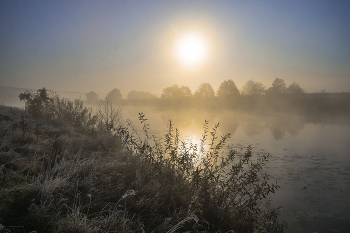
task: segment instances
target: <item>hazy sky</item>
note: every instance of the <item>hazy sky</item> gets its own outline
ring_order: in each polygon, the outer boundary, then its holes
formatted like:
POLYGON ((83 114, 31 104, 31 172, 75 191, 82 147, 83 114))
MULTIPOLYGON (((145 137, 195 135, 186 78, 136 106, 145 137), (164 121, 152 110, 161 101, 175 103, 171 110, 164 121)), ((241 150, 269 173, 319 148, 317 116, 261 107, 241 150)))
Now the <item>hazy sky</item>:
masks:
POLYGON ((121 1, 97 1, 59 0, 55 1, 19 0, 0 0, 0 85, 5 86, 36 88, 45 87, 56 90, 105 93, 115 88, 121 89, 124 98, 130 90, 141 90, 148 91, 159 96, 164 88, 173 84, 186 85, 194 92, 201 82, 209 82, 216 90, 224 79, 232 79, 239 88, 250 79, 263 82, 268 88, 275 78, 283 78, 288 85, 295 80, 308 92, 321 91, 350 91, 350 1, 342 0, 238 1, 233 0, 221 1, 168 1, 164 0, 140 1, 125 0, 121 1), (207 40, 209 57, 201 64, 195 67, 188 67, 177 60, 174 51, 176 42, 181 36, 193 31, 199 33, 207 40))

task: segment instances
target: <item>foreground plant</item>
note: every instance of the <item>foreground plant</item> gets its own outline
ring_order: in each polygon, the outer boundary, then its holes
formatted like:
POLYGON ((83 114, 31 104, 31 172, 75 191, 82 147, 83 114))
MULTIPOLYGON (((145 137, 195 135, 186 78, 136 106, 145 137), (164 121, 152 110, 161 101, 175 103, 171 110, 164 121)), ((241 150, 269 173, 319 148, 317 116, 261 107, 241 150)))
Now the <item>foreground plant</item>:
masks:
POLYGON ((243 154, 235 150, 228 150, 224 148, 230 134, 223 135, 220 139, 216 136, 219 124, 215 125, 210 134, 209 141, 208 121, 205 121, 203 135, 199 146, 190 142, 180 141, 178 129, 174 130, 171 120, 169 122, 168 131, 163 140, 149 135, 147 120, 142 112, 138 118, 143 125, 143 137, 137 132, 131 122, 127 122, 127 126, 120 128, 118 133, 127 148, 145 161, 151 164, 157 169, 153 170, 161 176, 164 169, 170 170, 173 176, 189 184, 188 195, 192 199, 188 208, 188 213, 200 217, 203 230, 215 232, 219 230, 226 231, 234 229, 240 232, 250 232, 257 228, 269 232, 283 232, 283 227, 287 226, 286 222, 278 223, 277 218, 282 208, 269 208, 270 204, 269 194, 274 193, 280 187, 276 184, 268 184, 269 176, 261 171, 269 155, 264 155, 256 161, 251 161, 252 151, 250 145, 243 154))

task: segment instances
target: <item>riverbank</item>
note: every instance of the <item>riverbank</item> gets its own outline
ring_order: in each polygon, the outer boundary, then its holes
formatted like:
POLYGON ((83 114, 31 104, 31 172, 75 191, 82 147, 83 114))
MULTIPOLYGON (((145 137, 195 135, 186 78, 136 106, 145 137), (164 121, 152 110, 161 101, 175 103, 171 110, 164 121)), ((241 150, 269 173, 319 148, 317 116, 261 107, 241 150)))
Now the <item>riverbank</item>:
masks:
MULTIPOLYGON (((132 133, 131 128, 121 122, 115 125, 103 124, 89 115, 85 115, 88 119, 81 118, 80 124, 74 117, 71 121, 61 119, 55 115, 35 118, 16 108, 1 106, 1 120, 1 183, 0 197, 2 201, 0 209, 0 223, 5 226, 24 226, 26 232, 34 230, 38 232, 128 232, 132 231, 147 232, 173 232, 178 231, 201 232, 212 232, 233 230, 239 232, 252 232, 256 229, 266 229, 272 232, 283 232, 283 225, 277 222, 279 210, 268 208, 266 198, 270 192, 274 192, 279 187, 268 183, 268 177, 259 175, 264 161, 254 162, 248 167, 251 152, 249 148, 244 152, 229 151, 225 159, 221 159, 222 147, 225 143, 225 139, 211 141, 210 136, 216 137, 215 132, 204 126, 203 142, 211 146, 208 151, 202 151, 194 145, 184 144, 178 141, 176 132, 170 124, 167 135, 152 146, 148 144, 146 119, 141 114, 140 119, 144 126, 143 136, 132 133), (224 176, 223 169, 231 168, 224 176)), ((17 232, 23 228, 11 228, 11 232, 17 232)))

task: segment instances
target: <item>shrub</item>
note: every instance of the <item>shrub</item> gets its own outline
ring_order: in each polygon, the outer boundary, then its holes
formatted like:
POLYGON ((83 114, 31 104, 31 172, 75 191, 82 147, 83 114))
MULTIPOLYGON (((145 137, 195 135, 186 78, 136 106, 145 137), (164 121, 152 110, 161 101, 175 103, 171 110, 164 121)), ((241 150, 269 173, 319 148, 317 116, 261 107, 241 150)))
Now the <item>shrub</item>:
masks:
POLYGON ((93 115, 91 110, 83 106, 83 101, 77 99, 73 101, 67 99, 63 99, 59 98, 57 94, 44 88, 34 92, 27 91, 19 95, 20 100, 24 100, 26 112, 31 116, 35 118, 43 118, 56 119, 65 121, 69 122, 75 126, 92 126, 96 123, 97 117, 93 115))
POLYGON ((25 106, 26 110, 29 114, 35 118, 46 117, 51 117, 51 114, 50 107, 52 104, 53 99, 55 94, 51 91, 50 91, 45 88, 41 88, 43 89, 40 89, 35 92, 25 91, 26 92, 20 94, 19 96, 20 100, 24 100, 25 102, 25 106))
POLYGON ((83 101, 77 99, 73 101, 66 99, 60 99, 59 97, 55 97, 52 102, 51 109, 52 114, 52 118, 61 120, 66 121, 71 123, 75 126, 85 126, 89 127, 94 125, 96 123, 97 117, 92 114, 92 110, 87 108, 83 106, 83 101))
POLYGON ((164 141, 150 136, 148 132, 148 126, 144 114, 140 113, 139 119, 143 125, 144 137, 135 133, 133 125, 129 122, 127 127, 120 128, 118 133, 128 149, 139 156, 144 161, 155 166, 153 172, 165 177, 164 170, 171 172, 170 178, 166 182, 172 187, 179 186, 187 190, 181 193, 183 199, 188 201, 188 216, 196 216, 200 220, 195 225, 183 227, 193 231, 195 226, 199 227, 203 230, 210 232, 233 230, 239 232, 251 232, 255 229, 265 230, 269 232, 283 232, 283 227, 287 226, 286 222, 277 223, 277 217, 280 213, 281 207, 269 209, 270 201, 268 197, 270 193, 273 193, 280 187, 276 184, 268 184, 269 177, 266 173, 262 174, 262 168, 269 155, 265 155, 257 161, 250 161, 252 152, 249 146, 244 154, 234 150, 225 151, 224 146, 230 135, 226 133, 219 140, 217 136, 218 123, 210 134, 211 140, 207 143, 209 137, 208 124, 206 120, 200 146, 191 142, 179 141, 178 129, 174 131, 171 121, 164 141))
POLYGON ((101 103, 100 103, 97 109, 96 117, 97 127, 108 132, 111 132, 116 130, 121 120, 121 108, 118 109, 115 105, 113 105, 111 101, 105 101, 101 103))

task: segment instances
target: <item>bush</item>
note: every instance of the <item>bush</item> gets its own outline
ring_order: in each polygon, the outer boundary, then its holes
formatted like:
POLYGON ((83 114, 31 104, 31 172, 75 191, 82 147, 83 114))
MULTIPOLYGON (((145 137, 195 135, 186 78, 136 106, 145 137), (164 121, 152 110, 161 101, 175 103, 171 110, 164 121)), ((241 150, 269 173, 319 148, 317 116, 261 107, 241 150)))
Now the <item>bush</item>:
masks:
POLYGON ((20 100, 24 100, 26 112, 31 116, 35 118, 43 118, 56 119, 66 121, 71 123, 75 126, 92 126, 96 123, 97 117, 92 115, 92 111, 87 108, 83 106, 83 101, 77 99, 73 101, 66 99, 60 99, 57 94, 44 88, 34 92, 27 91, 19 95, 20 100))
POLYGON ((29 114, 35 118, 46 117, 51 117, 52 112, 50 111, 50 107, 52 104, 54 97, 55 94, 51 91, 50 91, 45 88, 44 88, 37 90, 37 92, 24 91, 26 92, 20 94, 19 97, 21 101, 24 100, 25 102, 25 106, 26 110, 29 114))
POLYGON ((219 140, 216 133, 219 123, 215 126, 210 134, 211 138, 208 144, 208 124, 206 120, 200 146, 189 142, 180 142, 178 130, 174 131, 171 121, 164 141, 150 137, 148 131, 145 116, 140 112, 140 120, 143 125, 144 138, 135 132, 133 125, 129 122, 128 127, 120 128, 118 133, 127 148, 132 152, 137 154, 140 158, 154 167, 153 173, 160 181, 168 184, 173 191, 179 186, 186 190, 178 193, 188 206, 187 217, 192 216, 199 220, 193 225, 182 226, 187 230, 193 230, 199 226, 201 230, 212 232, 233 230, 239 232, 253 232, 253 230, 265 230, 269 232, 283 232, 283 227, 288 226, 285 222, 279 223, 276 221, 282 207, 268 209, 270 202, 268 195, 274 192, 280 187, 276 184, 268 184, 269 177, 266 173, 262 174, 262 168, 269 155, 264 155, 260 160, 253 162, 249 160, 253 152, 249 146, 244 154, 234 150, 225 151, 223 148, 230 134, 223 135, 219 140), (171 172, 167 179, 164 171, 171 172))

